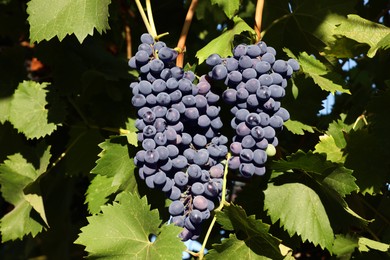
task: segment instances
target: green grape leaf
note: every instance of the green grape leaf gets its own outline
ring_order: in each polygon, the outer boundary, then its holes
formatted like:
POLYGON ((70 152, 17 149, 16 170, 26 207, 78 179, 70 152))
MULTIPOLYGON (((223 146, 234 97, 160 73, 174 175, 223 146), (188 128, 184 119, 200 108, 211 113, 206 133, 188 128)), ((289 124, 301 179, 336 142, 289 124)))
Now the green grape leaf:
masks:
POLYGON ((126 190, 133 191, 136 186, 136 182, 134 172, 135 166, 133 158, 130 158, 130 148, 127 142, 127 138, 123 136, 114 136, 100 144, 99 147, 103 150, 99 155, 100 158, 97 160, 96 165, 90 172, 94 174, 98 174, 109 177, 113 177, 112 186, 120 186, 120 190, 126 190))
MULTIPOLYGON (((273 170, 288 172, 291 178, 294 176, 298 178, 303 177, 310 177, 310 181, 313 180, 317 183, 319 190, 318 192, 323 192, 327 198, 331 200, 333 204, 337 203, 337 205, 344 209, 349 214, 358 220, 359 224, 366 225, 369 221, 360 216, 351 209, 343 198, 347 195, 355 191, 359 191, 359 186, 355 184, 356 179, 352 174, 352 170, 345 168, 342 164, 338 164, 327 161, 324 154, 312 153, 310 150, 307 154, 299 150, 298 152, 287 157, 287 161, 282 160, 278 161, 273 161, 270 166, 273 170), (292 173, 291 170, 295 170, 292 173)), ((283 175, 278 174, 272 178, 276 179, 283 175)))
POLYGON ((11 105, 12 98, 11 96, 9 97, 1 97, 0 100, 0 123, 3 123, 7 120, 9 120, 9 113, 11 105))
POLYGON ((321 181, 324 184, 331 189, 335 191, 340 195, 344 197, 349 194, 350 194, 354 191, 356 191, 360 188, 355 183, 356 179, 352 174, 352 170, 350 170, 344 167, 339 167, 335 169, 321 181))
POLYGON ((240 5, 240 1, 238 0, 231 0, 227 1, 223 0, 211 0, 212 5, 216 4, 221 7, 226 15, 229 19, 232 19, 239 9, 240 5))
POLYGON ((126 130, 123 131, 123 134, 127 137, 128 143, 136 147, 138 146, 138 142, 137 133, 138 129, 135 126, 135 122, 136 120, 132 118, 128 118, 127 122, 126 123, 126 130))
POLYGON ((11 103, 9 120, 19 132, 22 132, 28 139, 39 138, 50 134, 60 125, 50 121, 49 118, 52 119, 48 109, 45 107, 50 104, 46 101, 47 93, 46 87, 48 86, 48 83, 42 83, 42 84, 31 81, 23 81, 18 87, 13 96, 11 103))
POLYGON ((352 129, 352 125, 346 125, 344 122, 346 115, 342 113, 341 119, 331 122, 325 135, 320 136, 320 141, 315 147, 315 153, 322 153, 326 154, 328 160, 338 163, 345 163, 345 155, 343 150, 346 146, 346 142, 345 135, 352 129))
POLYGON ((304 0, 296 1, 292 6, 290 1, 284 0, 279 1, 265 1, 263 14, 262 31, 263 38, 266 43, 271 42, 276 49, 280 49, 287 45, 295 53, 305 50, 311 53, 316 53, 334 41, 333 32, 342 21, 346 20, 346 15, 355 12, 356 0, 346 0, 342 1, 336 0, 304 0))
POLYGON ((214 244, 212 249, 208 251, 207 258, 210 259, 217 259, 232 260, 236 260, 238 256, 245 256, 245 259, 252 260, 256 259, 261 260, 272 259, 260 254, 260 248, 256 248, 256 244, 251 247, 249 247, 246 240, 241 240, 237 238, 236 234, 230 234, 228 238, 224 239, 221 244, 214 244))
POLYGON ((354 14, 349 14, 347 20, 343 21, 335 30, 336 35, 344 36, 348 38, 352 39, 360 43, 364 43, 369 45, 370 49, 368 51, 367 56, 372 58, 376 53, 379 48, 390 48, 390 28, 385 26, 365 19, 359 16, 354 14))
POLYGON ((339 147, 338 148, 333 137, 334 136, 324 135, 319 137, 320 138, 320 142, 315 146, 315 153, 322 153, 326 155, 327 159, 327 160, 338 163, 342 163, 345 161, 345 157, 343 153, 339 147))
POLYGON ((82 0, 78 1, 66 0, 57 0, 51 1, 49 5, 46 0, 32 0, 28 2, 27 12, 29 16, 28 21, 30 25, 30 38, 32 42, 39 42, 43 40, 49 40, 56 36, 61 41, 68 35, 74 34, 81 43, 89 35, 93 35, 95 29, 100 33, 104 32, 108 29, 110 29, 108 22, 109 12, 108 7, 112 0, 94 1, 96 0, 82 0))
POLYGON ((248 31, 254 34, 254 30, 243 20, 236 16, 233 19, 234 27, 230 29, 226 30, 218 37, 214 39, 196 53, 196 56, 199 60, 199 64, 200 64, 207 59, 209 55, 216 53, 223 57, 231 56, 232 52, 234 36, 239 34, 245 31, 248 31))
POLYGON ((355 237, 347 235, 340 234, 336 234, 335 237, 334 243, 331 252, 335 254, 340 257, 341 256, 349 255, 350 256, 358 246, 358 239, 355 237))
POLYGON ((300 150, 290 156, 287 156, 286 160, 273 161, 271 165, 271 169, 278 171, 287 171, 292 169, 296 169, 308 172, 316 173, 316 174, 320 175, 324 172, 335 167, 335 164, 326 160, 325 156, 321 154, 314 154, 311 152, 306 153, 300 150))
POLYGON ((112 184, 114 177, 109 177, 101 175, 96 175, 94 179, 93 179, 88 187, 86 194, 86 200, 88 203, 88 209, 91 214, 96 214, 100 212, 100 207, 105 204, 107 203, 108 199, 107 197, 117 191, 119 187, 117 186, 112 186, 112 184))
POLYGON ((240 239, 241 238, 249 248, 245 250, 250 250, 257 254, 266 258, 275 259, 283 259, 279 247, 280 241, 268 233, 269 229, 269 225, 265 224, 260 220, 256 220, 254 216, 247 216, 246 213, 242 207, 231 204, 229 206, 225 206, 222 212, 217 212, 217 222, 222 225, 223 229, 231 231, 234 230, 238 233, 241 233, 240 239))
POLYGON ((352 126, 344 123, 346 116, 345 114, 342 114, 340 119, 331 123, 330 124, 327 131, 327 135, 332 136, 337 147, 341 148, 341 149, 345 148, 347 143, 345 137, 345 133, 349 133, 349 132, 352 128, 352 126))
POLYGON ((0 188, 3 198, 15 207, 1 219, 1 223, 0 230, 2 234, 2 242, 18 239, 22 239, 26 235, 31 234, 34 238, 43 228, 42 221, 48 226, 43 203, 42 197, 36 194, 25 194, 24 189, 35 182, 46 170, 48 164, 49 152, 50 148, 49 146, 42 156, 39 169, 35 169, 33 165, 27 162, 23 156, 17 153, 8 157, 0 166, 0 188), (33 209, 35 211, 39 214, 41 220, 33 218, 29 215, 33 209))
POLYGON ((311 132, 309 133, 314 133, 314 131, 313 127, 310 126, 302 123, 298 121, 290 119, 284 123, 284 125, 287 129, 289 131, 294 134, 299 135, 304 135, 304 131, 311 132))
POLYGON ((302 52, 297 58, 303 72, 307 77, 312 78, 315 83, 322 89, 330 92, 333 94, 336 92, 346 93, 350 94, 350 91, 348 89, 344 89, 342 85, 343 81, 341 80, 339 75, 335 73, 328 70, 325 65, 318 60, 314 57, 309 55, 305 52, 302 52))
MULTIPOLYGON (((272 162, 271 168, 277 171, 299 170, 305 172, 309 175, 321 185, 320 187, 332 196, 336 196, 333 191, 336 191, 339 196, 344 197, 348 194, 359 189, 355 182, 356 180, 352 174, 352 170, 346 168, 341 165, 327 161, 325 155, 311 152, 305 153, 303 151, 299 151, 289 156, 288 156, 286 161, 282 160, 272 162)), ((338 201, 345 207, 345 202, 338 201)), ((336 199, 340 201, 340 198, 336 199)))
POLYGON ((119 202, 114 202, 113 205, 106 205, 101 207, 103 213, 87 217, 89 224, 82 228, 78 238, 74 243, 86 246, 86 250, 91 258, 112 259, 181 259, 182 251, 186 248, 178 236, 182 228, 172 225, 163 225, 159 228, 161 222, 157 209, 151 210, 148 204, 146 197, 140 198, 136 195, 126 192, 122 192, 117 198, 119 202), (157 236, 154 242, 149 242, 149 236, 153 234, 157 236))
POLYGON ((364 252, 368 252, 370 248, 373 249, 384 252, 386 252, 390 249, 390 245, 373 240, 363 237, 359 237, 358 243, 358 247, 359 251, 364 252))
POLYGON ((133 159, 128 156, 131 152, 126 136, 114 136, 98 145, 102 150, 99 154, 100 158, 96 161, 96 165, 90 172, 97 175, 88 188, 87 192, 86 201, 89 211, 93 214, 100 211, 100 206, 104 205, 108 200, 107 197, 118 191, 122 191, 126 190, 131 192, 135 191, 137 186, 134 172, 135 166, 133 159))
POLYGON ((386 49, 390 48, 390 32, 389 34, 381 39, 377 44, 377 49, 381 48, 385 50, 386 49))
POLYGON ((333 56, 339 58, 353 58, 361 54, 362 53, 367 53, 369 47, 365 44, 359 43, 353 40, 346 37, 342 37, 337 35, 335 36, 336 40, 327 46, 326 46, 321 55, 328 56, 333 56))
POLYGON ((290 183, 277 186, 272 185, 274 184, 269 184, 267 189, 263 192, 265 193, 264 208, 274 224, 280 219, 280 225, 286 229, 290 236, 296 234, 302 237, 302 241, 308 240, 315 245, 320 245, 321 248, 326 248, 331 249, 333 244, 334 236, 326 211, 318 195, 310 188, 300 183, 290 183))

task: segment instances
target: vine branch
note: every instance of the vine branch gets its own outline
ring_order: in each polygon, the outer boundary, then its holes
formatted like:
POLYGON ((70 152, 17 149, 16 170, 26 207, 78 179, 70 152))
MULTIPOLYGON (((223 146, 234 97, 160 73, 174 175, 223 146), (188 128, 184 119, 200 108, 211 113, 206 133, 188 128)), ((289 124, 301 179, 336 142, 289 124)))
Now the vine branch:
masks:
POLYGON ((183 67, 184 61, 184 53, 186 39, 188 34, 191 23, 198 3, 198 0, 192 0, 186 16, 184 24, 181 33, 177 46, 177 48, 179 53, 176 61, 176 65, 179 67, 183 67))
POLYGON ((131 30, 129 25, 127 23, 125 26, 125 33, 126 47, 127 59, 129 59, 132 57, 132 53, 131 36, 131 30))
POLYGON ((257 39, 255 40, 260 41, 261 39, 261 31, 262 17, 264 5, 264 0, 258 0, 257 2, 255 14, 255 22, 254 29, 256 33, 257 37, 257 39))

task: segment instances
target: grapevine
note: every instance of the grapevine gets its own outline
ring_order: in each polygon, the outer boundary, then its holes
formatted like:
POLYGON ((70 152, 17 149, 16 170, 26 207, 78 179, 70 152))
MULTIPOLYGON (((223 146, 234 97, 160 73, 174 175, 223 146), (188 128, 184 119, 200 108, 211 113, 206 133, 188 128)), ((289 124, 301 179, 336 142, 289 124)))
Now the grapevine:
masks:
POLYGON ((115 1, 108 0, 48 1, 1 0, 0 6, 0 86, 0 259, 217 259, 247 258, 252 259, 389 259, 390 173, 388 159, 390 155, 389 129, 390 77, 390 12, 386 1, 361 0, 351 1, 322 0, 278 1, 253 0, 115 1))

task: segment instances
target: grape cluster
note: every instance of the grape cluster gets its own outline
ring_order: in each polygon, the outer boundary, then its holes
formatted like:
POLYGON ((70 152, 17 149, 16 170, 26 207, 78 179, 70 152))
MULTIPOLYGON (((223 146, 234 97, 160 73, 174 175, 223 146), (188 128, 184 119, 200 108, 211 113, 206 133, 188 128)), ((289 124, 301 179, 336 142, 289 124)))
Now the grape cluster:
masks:
POLYGON ((250 177, 254 175, 265 175, 265 165, 267 158, 267 152, 274 151, 279 142, 276 136, 277 131, 281 130, 285 121, 290 117, 288 111, 281 106, 281 100, 285 95, 285 89, 287 85, 287 80, 292 76, 293 72, 299 70, 299 63, 293 59, 286 61, 276 58, 275 48, 267 46, 262 40, 259 43, 250 45, 240 44, 233 49, 233 57, 222 58, 217 54, 212 54, 207 59, 205 63, 211 67, 208 77, 218 81, 223 81, 228 88, 223 92, 222 96, 225 102, 233 106, 230 111, 234 116, 231 122, 231 127, 236 131, 229 149, 233 155, 228 162, 229 169, 238 170, 245 177, 250 177))
POLYGON ((155 42, 152 36, 148 34, 143 34, 137 53, 129 60, 129 66, 140 71, 139 81, 130 84, 133 93, 132 104, 137 110, 136 128, 138 129, 138 141, 142 143, 142 149, 137 152, 134 160, 139 169, 139 175, 149 188, 162 190, 172 202, 168 209, 171 216, 171 222, 184 228, 180 235, 183 241, 190 239, 195 239, 199 236, 201 223, 210 217, 210 213, 221 198, 222 182, 224 167, 221 162, 226 156, 228 152, 227 144, 228 139, 219 132, 223 125, 219 116, 220 108, 217 104, 220 98, 210 90, 211 86, 203 75, 195 85, 195 77, 194 73, 175 66, 176 51, 166 46, 165 42, 159 41, 155 42))

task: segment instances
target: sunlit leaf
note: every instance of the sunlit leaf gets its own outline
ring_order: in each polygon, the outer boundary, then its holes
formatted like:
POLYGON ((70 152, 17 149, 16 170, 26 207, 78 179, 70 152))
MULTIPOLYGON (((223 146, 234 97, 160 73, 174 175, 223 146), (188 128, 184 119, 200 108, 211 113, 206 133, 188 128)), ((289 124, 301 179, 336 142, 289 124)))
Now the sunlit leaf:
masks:
POLYGON ((114 193, 118 190, 118 186, 114 186, 112 185, 113 179, 115 177, 109 177, 102 175, 96 175, 94 179, 93 179, 88 187, 86 194, 86 201, 88 204, 88 209, 91 214, 95 214, 99 212, 100 212, 100 207, 105 204, 108 200, 108 196, 114 193))
POLYGON ((31 185, 37 180, 39 176, 43 174, 48 164, 46 157, 50 157, 49 147, 43 155, 39 169, 35 169, 34 166, 19 154, 12 155, 2 164, 0 164, 0 189, 3 197, 7 202, 11 203, 14 207, 11 211, 2 217, 0 229, 3 242, 10 240, 21 239, 26 235, 30 234, 35 237, 45 227, 40 223, 42 222, 48 225, 44 208, 42 197, 36 194, 25 194, 24 190, 27 186, 31 185), (41 220, 32 218, 30 214, 33 209, 41 216, 41 220))
POLYGON ((373 57, 376 53, 378 49, 383 48, 390 48, 390 28, 380 24, 370 21, 359 16, 355 14, 350 14, 347 19, 340 24, 335 31, 335 34, 347 37, 361 43, 369 44, 370 48, 367 54, 368 57, 373 57))
POLYGON ((333 137, 334 136, 324 135, 320 137, 320 142, 315 146, 315 150, 314 152, 318 153, 322 153, 326 155, 328 160, 333 161, 331 162, 341 163, 345 161, 345 157, 343 153, 339 147, 338 148, 333 137))
POLYGON ((290 183, 277 186, 270 184, 264 192, 265 196, 264 205, 264 209, 267 210, 267 213, 271 218, 273 224, 280 219, 280 225, 284 227, 291 236, 295 234, 300 235, 303 241, 308 240, 315 245, 319 245, 323 248, 331 248, 334 240, 333 236, 334 236, 327 214, 319 197, 311 188, 299 183, 290 183))
POLYGON ((289 119, 291 120, 286 121, 284 124, 288 131, 293 132, 291 133, 299 135, 303 135, 306 133, 303 131, 311 132, 309 133, 314 133, 313 127, 310 126, 302 123, 298 121, 289 119))
POLYGON ((53 0, 48 5, 46 0, 31 0, 28 4, 27 12, 29 15, 28 19, 30 26, 30 38, 32 42, 39 42, 43 40, 49 40, 56 36, 61 41, 68 35, 75 34, 78 40, 81 42, 89 35, 93 35, 95 29, 100 33, 104 32, 109 29, 108 18, 109 16, 108 7, 112 0, 105 0, 101 1, 89 0, 74 1, 70 0, 53 0))
POLYGON ((216 4, 221 7, 226 15, 229 19, 233 18, 233 17, 237 12, 240 6, 240 1, 238 0, 231 0, 227 1, 223 0, 211 0, 212 5, 213 4, 216 4))
POLYGON ((350 90, 344 89, 342 85, 343 83, 340 78, 340 76, 330 71, 318 60, 314 57, 309 55, 305 52, 302 52, 298 57, 298 61, 300 64, 303 72, 308 77, 312 78, 315 83, 322 89, 330 92, 334 94, 335 92, 348 93, 350 94, 350 90))
MULTIPOLYGON (((273 259, 283 259, 279 247, 280 241, 269 233, 269 226, 260 220, 256 220, 254 216, 250 216, 248 217, 244 209, 238 206, 232 204, 224 207, 222 212, 217 212, 217 221, 221 224, 223 229, 242 234, 239 239, 243 240, 248 248, 241 249, 259 255, 256 257, 263 257, 273 259), (258 249, 262 248, 262 250, 258 249)), ((222 244, 222 246, 226 246, 226 244, 222 244)), ((240 244, 236 242, 235 244, 240 244)))
POLYGON ((234 26, 233 28, 224 31, 221 35, 210 42, 196 53, 196 56, 199 60, 199 64, 206 60, 209 55, 216 53, 223 57, 231 56, 232 52, 234 36, 239 34, 245 31, 254 32, 252 28, 242 19, 237 16, 233 18, 234 26))
POLYGON ((57 129, 58 124, 52 121, 52 116, 49 117, 49 112, 52 112, 47 107, 48 103, 46 99, 48 91, 46 89, 49 83, 42 83, 42 84, 31 81, 23 81, 18 87, 14 94, 11 104, 9 120, 19 132, 22 132, 26 137, 30 139, 43 137, 50 134, 57 129))
POLYGON ((140 198, 136 195, 128 193, 122 193, 118 201, 112 205, 102 206, 102 213, 88 217, 89 224, 82 228, 78 238, 74 243, 86 246, 86 250, 90 257, 102 259, 180 259, 185 246, 180 240, 178 236, 182 228, 172 225, 164 225, 160 228, 161 221, 157 209, 151 210, 147 202, 146 197, 140 198), (149 241, 150 234, 158 236, 154 242, 149 241))

